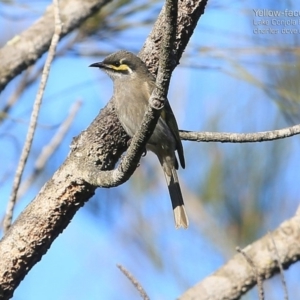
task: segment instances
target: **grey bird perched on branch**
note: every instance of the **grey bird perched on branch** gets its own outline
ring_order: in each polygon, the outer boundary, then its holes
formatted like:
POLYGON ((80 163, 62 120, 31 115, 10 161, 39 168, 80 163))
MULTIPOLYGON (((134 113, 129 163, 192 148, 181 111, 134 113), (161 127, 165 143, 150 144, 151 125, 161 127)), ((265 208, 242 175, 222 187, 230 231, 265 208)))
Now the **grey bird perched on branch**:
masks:
MULTIPOLYGON (((107 73, 113 81, 114 85, 114 90, 113 99, 118 117, 124 129, 131 138, 141 126, 144 115, 147 110, 150 96, 155 87, 155 77, 150 73, 145 64, 139 57, 127 51, 118 51, 106 57, 102 62, 98 62, 90 65, 90 67, 98 67, 107 73)), ((168 187, 172 203, 176 228, 182 227, 187 228, 189 223, 185 210, 183 199, 176 170, 178 167, 178 162, 175 155, 175 151, 177 150, 181 166, 185 168, 185 163, 182 144, 179 135, 177 123, 168 101, 165 101, 165 105, 153 133, 147 143, 146 148, 156 154, 163 169, 168 187)))

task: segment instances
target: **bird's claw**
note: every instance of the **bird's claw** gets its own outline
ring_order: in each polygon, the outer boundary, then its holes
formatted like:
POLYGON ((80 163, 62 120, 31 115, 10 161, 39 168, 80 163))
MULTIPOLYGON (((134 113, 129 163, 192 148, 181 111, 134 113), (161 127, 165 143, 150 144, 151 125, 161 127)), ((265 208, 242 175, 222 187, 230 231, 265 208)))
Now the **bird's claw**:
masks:
POLYGON ((142 157, 145 157, 147 153, 147 149, 145 147, 143 150, 142 157))

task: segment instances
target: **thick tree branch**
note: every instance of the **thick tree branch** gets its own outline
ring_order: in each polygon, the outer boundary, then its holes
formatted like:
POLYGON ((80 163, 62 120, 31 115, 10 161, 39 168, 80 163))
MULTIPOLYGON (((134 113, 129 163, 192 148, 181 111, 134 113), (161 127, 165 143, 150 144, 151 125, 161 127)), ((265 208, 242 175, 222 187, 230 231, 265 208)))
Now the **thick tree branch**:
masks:
MULTIPOLYGON (((118 120, 115 113, 113 103, 109 102, 87 129, 74 139, 69 156, 59 169, 45 185, 37 196, 27 207, 8 231, 0 243, 0 299, 7 299, 12 296, 13 292, 23 278, 47 251, 59 233, 63 231, 79 208, 93 196, 96 187, 82 179, 88 177, 92 170, 99 171, 112 169, 122 153, 126 150, 128 138, 118 120)), ((178 59, 181 55, 196 25, 197 21, 204 9, 206 1, 193 1, 185 0, 180 2, 177 21, 178 25, 176 39, 180 40, 183 35, 185 42, 174 48, 174 53, 178 59)), ((149 39, 151 40, 153 35, 157 38, 156 44, 157 48, 161 42, 162 24, 157 21, 149 39)), ((142 52, 143 58, 150 62, 150 57, 158 57, 158 51, 151 53, 145 47, 142 52)), ((81 10, 77 5, 73 12, 76 17, 81 10)), ((86 2, 76 1, 76 4, 86 6, 86 2)), ((49 18, 49 28, 53 23, 53 19, 49 18)), ((62 8, 62 16, 69 17, 64 14, 64 8, 62 8)), ((163 19, 163 13, 159 17, 163 19)))
POLYGON ((284 300, 288 300, 289 299, 288 295, 288 291, 286 282, 284 274, 284 270, 282 264, 278 251, 277 246, 274 240, 271 232, 269 232, 270 240, 271 238, 272 242, 276 255, 276 258, 278 265, 279 268, 282 285, 284 292, 284 300))
POLYGON ((83 132, 76 140, 77 146, 73 148, 69 156, 60 168, 44 186, 36 197, 26 208, 12 225, 0 243, 0 299, 8 299, 12 296, 13 292, 27 273, 41 258, 47 251, 57 236, 69 223, 78 209, 90 198, 94 195, 95 188, 80 178, 80 168, 83 164, 87 167, 96 165, 100 169, 112 169, 115 163, 122 153, 126 148, 126 143, 120 145, 120 141, 124 140, 126 136, 115 124, 118 122, 111 103, 109 103, 101 112, 85 132, 83 132))
MULTIPOLYGON (((259 240, 248 246, 243 249, 246 254, 253 262, 260 277, 264 279, 270 278, 273 274, 279 272, 278 258, 285 269, 300 259, 300 216, 299 211, 294 217, 284 222, 275 230, 272 233, 272 238, 267 234, 259 240), (275 250, 272 239, 276 245, 275 250)), ((203 300, 224 299, 238 299, 256 284, 256 277, 252 270, 252 268, 241 254, 236 254, 234 257, 214 273, 185 292, 179 299, 184 300, 199 299, 203 300)))
POLYGON ((256 283, 258 290, 259 300, 264 300, 264 296, 263 281, 260 275, 257 270, 256 266, 252 260, 247 254, 246 252, 239 247, 236 247, 236 251, 242 255, 250 266, 251 266, 251 269, 255 277, 256 283))
MULTIPOLYGON (((173 51, 173 55, 172 67, 173 69, 178 65, 183 52, 187 45, 200 17, 204 12, 205 7, 207 3, 207 0, 197 0, 195 1, 186 0, 178 2, 177 30, 175 41, 175 45, 173 51)), ((142 49, 139 54, 141 58, 148 66, 150 71, 155 75, 157 74, 158 66, 158 62, 162 38, 164 35, 164 18, 165 8, 164 6, 156 22, 152 31, 145 42, 142 49)))

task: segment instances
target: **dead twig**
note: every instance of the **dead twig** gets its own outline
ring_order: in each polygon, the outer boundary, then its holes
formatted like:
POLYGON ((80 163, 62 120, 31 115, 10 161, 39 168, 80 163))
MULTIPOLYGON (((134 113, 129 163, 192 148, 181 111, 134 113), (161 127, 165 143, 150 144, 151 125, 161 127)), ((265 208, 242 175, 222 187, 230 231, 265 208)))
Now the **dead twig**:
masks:
POLYGON ((53 60, 55 55, 56 49, 57 44, 58 44, 62 29, 62 24, 60 18, 58 0, 54 0, 54 17, 55 27, 54 34, 52 38, 49 50, 45 64, 43 70, 40 84, 34 104, 33 109, 31 116, 30 123, 25 142, 18 165, 16 172, 10 197, 7 207, 6 214, 4 219, 3 226, 4 234, 8 230, 11 225, 13 215, 13 211, 15 206, 17 195, 21 180, 24 169, 30 152, 35 131, 40 108, 50 69, 53 60))
POLYGON ((143 300, 150 300, 150 299, 145 291, 141 285, 129 271, 121 265, 119 263, 117 266, 122 272, 131 282, 138 291, 140 294, 143 300))

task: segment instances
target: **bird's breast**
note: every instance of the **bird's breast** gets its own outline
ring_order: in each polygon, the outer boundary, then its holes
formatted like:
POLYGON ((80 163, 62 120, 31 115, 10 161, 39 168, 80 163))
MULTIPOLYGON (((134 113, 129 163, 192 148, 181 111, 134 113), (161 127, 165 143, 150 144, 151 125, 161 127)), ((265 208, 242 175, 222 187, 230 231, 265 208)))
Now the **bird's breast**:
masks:
MULTIPOLYGON (((118 117, 124 129, 129 136, 132 137, 140 127, 142 123, 145 113, 148 108, 149 99, 151 95, 151 90, 146 83, 141 82, 140 84, 132 86, 133 85, 123 83, 124 85, 115 89, 114 93, 114 97, 115 105, 118 117)), ((155 129, 153 133, 148 142, 155 147, 167 148, 171 148, 174 153, 175 149, 175 141, 169 127, 160 116, 155 129)))
POLYGON ((147 109, 148 104, 148 100, 145 96, 143 92, 140 88, 131 89, 126 87, 122 87, 122 89, 118 89, 118 91, 114 96, 115 105, 118 117, 124 129, 131 138, 140 127, 145 113, 147 109))

